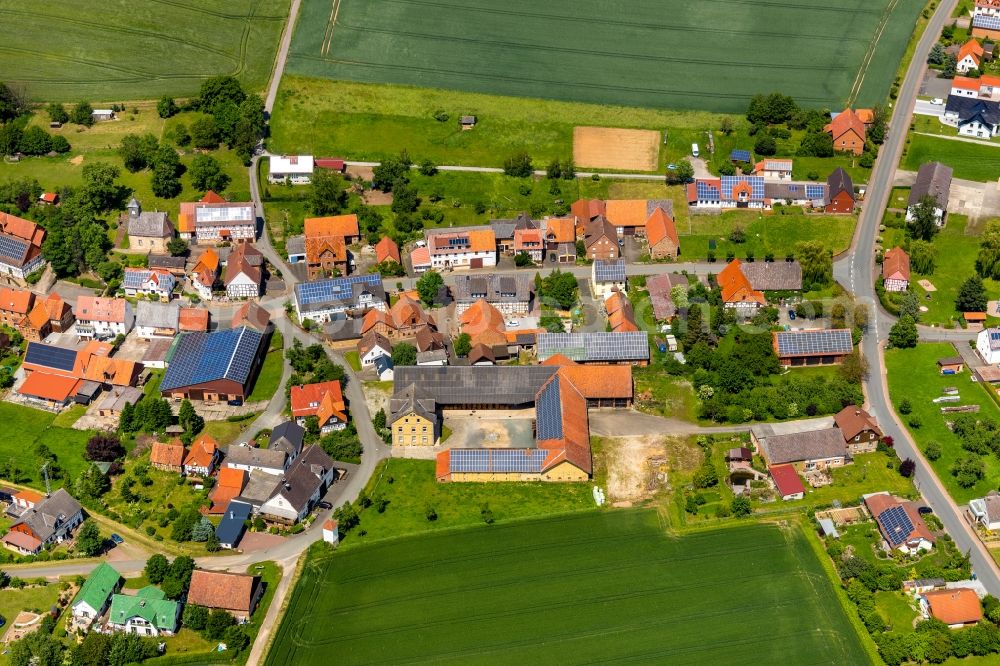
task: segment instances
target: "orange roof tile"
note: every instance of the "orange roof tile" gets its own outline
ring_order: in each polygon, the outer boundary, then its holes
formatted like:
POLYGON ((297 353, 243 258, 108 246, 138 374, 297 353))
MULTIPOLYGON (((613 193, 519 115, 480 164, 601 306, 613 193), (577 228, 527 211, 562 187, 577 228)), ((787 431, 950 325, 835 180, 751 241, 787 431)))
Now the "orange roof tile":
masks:
POLYGON ((644 199, 635 199, 633 200, 606 200, 605 205, 605 211, 604 216, 616 227, 645 227, 648 217, 647 211, 649 203, 644 199))
POLYGON ((887 251, 884 256, 882 267, 882 273, 884 280, 892 279, 909 281, 910 277, 910 263, 909 258, 905 251, 898 246, 887 251))
POLYGON ((178 233, 194 233, 194 222, 197 206, 197 202, 180 202, 177 228, 178 233))
POLYGON ((57 293, 53 292, 43 302, 50 320, 61 320, 69 306, 57 293))
POLYGON ((575 219, 571 217, 566 217, 562 218, 549 218, 546 222, 546 237, 549 242, 560 243, 568 243, 575 242, 576 238, 576 230, 575 219))
POLYGON ((320 428, 328 423, 334 418, 341 422, 347 423, 346 406, 342 398, 338 397, 332 391, 328 391, 324 394, 316 413, 320 428))
MULTIPOLYGON (((570 381, 585 398, 631 398, 633 394, 632 367, 627 365, 582 365, 576 364, 563 357, 569 363, 562 363, 558 373, 570 381)), ((561 355, 557 355, 547 360, 545 364, 552 365, 549 362, 561 355)))
POLYGON ((395 329, 395 326, 388 312, 380 310, 372 309, 366 312, 362 320, 361 333, 364 334, 371 330, 379 324, 383 324, 390 328, 395 329))
POLYGON ((399 249, 396 243, 388 236, 384 236, 375 246, 376 258, 376 263, 383 263, 384 261, 391 260, 401 264, 401 259, 399 249))
POLYGON ((243 574, 195 569, 192 573, 186 603, 214 609, 220 609, 248 613, 251 609, 259 580, 254 576, 243 574))
POLYGON ((447 449, 437 454, 435 466, 435 477, 439 480, 447 479, 450 475, 450 449, 447 449))
POLYGON ((981 44, 975 39, 970 39, 960 47, 957 57, 957 61, 959 62, 968 56, 971 56, 978 66, 984 54, 984 50, 981 44))
POLYGON ((17 391, 22 394, 56 402, 63 402, 76 393, 81 380, 75 377, 60 375, 39 371, 35 371, 30 373, 17 391))
POLYGON ((207 270, 213 273, 217 273, 220 262, 220 258, 218 254, 213 248, 209 247, 201 254, 194 270, 195 273, 199 273, 205 270, 207 270))
POLYGON ((864 124, 869 125, 874 122, 874 109, 860 108, 855 110, 855 113, 858 117, 864 124))
POLYGON ((496 246, 496 242, 494 233, 491 228, 484 230, 474 230, 469 232, 470 248, 472 252, 486 252, 494 250, 496 246))
POLYGON ((181 467, 183 463, 185 455, 185 450, 183 444, 176 438, 169 443, 157 442, 153 443, 150 453, 150 463, 173 467, 181 467))
POLYGON ((479 299, 462 313, 459 321, 463 332, 469 334, 472 339, 472 344, 484 344, 488 346, 506 344, 506 338, 504 334, 505 326, 503 315, 492 305, 484 299, 479 299))
POLYGON ((554 354, 547 359, 541 362, 540 365, 574 366, 579 364, 562 354, 554 354))
POLYGON ((141 367, 140 363, 131 360, 111 358, 97 355, 89 355, 83 375, 83 379, 120 386, 129 386, 133 385, 141 367))
POLYGON ((49 314, 45 306, 42 302, 38 302, 28 315, 26 318, 27 325, 32 329, 39 332, 50 320, 49 314))
POLYGON ((514 251, 541 249, 543 240, 541 231, 537 229, 516 229, 514 232, 514 251))
POLYGON ((969 624, 983 620, 982 607, 979 599, 975 591, 965 588, 935 590, 927 592, 923 595, 927 602, 932 616, 948 625, 969 624))
MULTIPOLYGON (((543 470, 551 469, 562 462, 567 461, 583 470, 589 475, 592 471, 592 461, 587 404, 586 398, 572 383, 559 381, 559 390, 562 424, 562 437, 558 439, 537 440, 538 448, 551 450, 552 454, 546 460, 543 466, 543 470)), ((556 374, 545 383, 547 385, 556 380, 556 374)), ((547 389, 544 385, 539 393, 547 389)))
POLYGON ((749 281, 741 269, 741 263, 739 259, 734 259, 717 275, 717 280, 722 292, 722 299, 724 303, 756 302, 762 305, 767 302, 762 292, 754 290, 749 281))
POLYGON ((246 479, 246 471, 233 468, 225 467, 220 470, 217 481, 216 487, 231 488, 235 488, 238 492, 242 490, 246 479))
POLYGON ((194 467, 210 467, 218 449, 218 442, 211 436, 206 434, 202 434, 193 442, 190 449, 184 459, 184 465, 194 467))
POLYGON ((966 77, 957 76, 952 80, 951 87, 966 90, 978 92, 981 86, 980 80, 966 77))
POLYGON ((219 204, 226 203, 226 199, 221 196, 212 190, 208 190, 198 203, 219 204))
POLYGON ((209 326, 209 312, 207 309, 193 308, 181 308, 179 314, 179 329, 182 331, 207 331, 209 326))
POLYGON ((679 238, 676 230, 674 221, 666 211, 661 208, 656 208, 650 216, 646 224, 646 230, 648 242, 651 248, 658 244, 665 238, 669 238, 675 246, 679 248, 679 238))
POLYGON ((78 297, 76 317, 83 320, 121 323, 125 323, 126 311, 129 302, 122 298, 105 298, 85 295, 78 297))
POLYGON ((606 205, 604 201, 595 199, 580 199, 572 204, 571 211, 574 216, 580 219, 580 221, 585 223, 598 216, 606 214, 606 205))
POLYGON ((11 496, 15 499, 32 504, 36 504, 40 502, 44 499, 44 496, 39 493, 32 490, 23 490, 11 496))
POLYGON ((7 234, 21 239, 27 241, 33 245, 40 247, 46 235, 45 229, 33 222, 4 212, 0 212, 0 231, 7 234))
POLYGON ((311 238, 334 237, 344 238, 358 236, 359 232, 358 219, 356 214, 309 218, 304 219, 304 233, 307 240, 311 238))
POLYGON ((859 138, 864 139, 866 136, 866 131, 864 123, 852 109, 846 109, 840 113, 828 124, 824 127, 824 131, 832 134, 834 141, 852 130, 859 138))
POLYGON ((414 267, 421 266, 430 266, 431 262, 430 259, 429 248, 425 246, 423 247, 418 247, 410 252, 411 262, 414 267))
POLYGON ((335 236, 323 236, 321 237, 306 237, 304 245, 306 254, 307 262, 313 264, 318 264, 324 261, 323 255, 330 253, 333 263, 345 263, 347 260, 347 251, 345 241, 343 237, 335 236))
POLYGON ((391 307, 389 313, 392 324, 397 328, 413 327, 422 324, 433 324, 433 319, 425 313, 419 301, 413 298, 408 294, 402 294, 395 304, 391 307))
POLYGON ((968 322, 984 322, 987 318, 987 314, 984 312, 963 312, 963 319, 968 322))
POLYGON ((296 417, 317 416, 322 427, 334 416, 345 422, 347 421, 346 406, 343 398, 341 385, 339 380, 295 386, 290 389, 290 401, 292 414, 296 417))
POLYGON ((0 310, 14 313, 22 315, 27 315, 31 308, 35 300, 35 296, 31 291, 4 287, 0 289, 0 310))

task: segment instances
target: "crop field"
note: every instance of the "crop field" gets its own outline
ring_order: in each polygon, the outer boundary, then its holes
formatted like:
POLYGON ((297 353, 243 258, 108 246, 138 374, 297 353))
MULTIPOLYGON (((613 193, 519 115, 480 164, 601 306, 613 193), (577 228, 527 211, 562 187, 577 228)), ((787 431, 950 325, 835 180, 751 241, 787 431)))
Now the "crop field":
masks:
POLYGON ((677 538, 666 535, 653 511, 612 511, 536 521, 499 524, 379 542, 319 555, 311 554, 266 661, 270 666, 327 664, 335 653, 337 663, 608 663, 616 661, 682 664, 739 663, 751 655, 756 663, 862 664, 871 662, 820 563, 799 527, 749 525, 701 532, 677 538))
POLYGON ((821 4, 789 0, 761 3, 738 0, 716 3, 669 0, 638 2, 595 0, 512 0, 499 4, 491 0, 304 0, 287 67, 296 74, 354 81, 393 83, 518 96, 652 107, 740 112, 754 93, 779 90, 812 107, 838 107, 851 99, 866 107, 884 100, 925 0, 850 0, 821 4))
POLYGON ((625 170, 640 170, 651 171, 657 169, 660 135, 658 131, 591 127, 575 127, 573 138, 573 156, 576 166, 585 168, 592 167, 625 170))
POLYGON ((154 99, 162 95, 187 96, 196 94, 203 79, 226 74, 238 77, 250 89, 262 89, 270 76, 280 34, 288 14, 289 0, 112 0, 83 6, 75 0, 49 0, 39 3, 16 0, 0 0, 0 80, 23 89, 32 100, 73 102, 85 99, 95 102, 119 102, 125 100, 154 99))

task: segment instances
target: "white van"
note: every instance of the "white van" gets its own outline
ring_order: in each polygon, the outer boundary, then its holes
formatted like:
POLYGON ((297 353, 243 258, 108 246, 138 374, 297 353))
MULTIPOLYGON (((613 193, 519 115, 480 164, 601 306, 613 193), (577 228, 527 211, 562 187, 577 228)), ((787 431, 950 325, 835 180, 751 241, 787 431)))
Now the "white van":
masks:
POLYGON ((691 147, 691 153, 693 157, 699 157, 699 148, 697 143, 693 143, 691 147))

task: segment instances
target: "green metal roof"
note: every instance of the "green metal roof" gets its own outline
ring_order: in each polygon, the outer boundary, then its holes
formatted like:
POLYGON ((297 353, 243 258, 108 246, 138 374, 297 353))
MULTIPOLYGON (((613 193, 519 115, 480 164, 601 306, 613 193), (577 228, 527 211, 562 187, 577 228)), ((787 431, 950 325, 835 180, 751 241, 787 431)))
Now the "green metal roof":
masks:
POLYGON ((129 619, 135 617, 141 617, 158 629, 171 631, 176 630, 178 602, 165 599, 164 593, 159 589, 153 586, 148 586, 138 591, 135 596, 119 594, 113 595, 109 620, 115 624, 124 624, 129 619))
POLYGON ((82 586, 73 602, 73 608, 84 601, 93 609, 99 611, 103 608, 109 596, 113 594, 121 578, 119 572, 106 563, 101 562, 91 573, 82 586))

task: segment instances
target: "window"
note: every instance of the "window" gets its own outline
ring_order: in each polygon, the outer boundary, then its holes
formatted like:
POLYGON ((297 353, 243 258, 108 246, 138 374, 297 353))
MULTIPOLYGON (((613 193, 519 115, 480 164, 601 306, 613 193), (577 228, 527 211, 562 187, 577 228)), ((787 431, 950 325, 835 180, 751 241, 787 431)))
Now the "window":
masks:
POLYGON ((860 441, 860 435, 856 435, 858 436, 855 436, 854 441, 856 442, 860 441))

